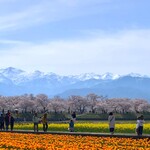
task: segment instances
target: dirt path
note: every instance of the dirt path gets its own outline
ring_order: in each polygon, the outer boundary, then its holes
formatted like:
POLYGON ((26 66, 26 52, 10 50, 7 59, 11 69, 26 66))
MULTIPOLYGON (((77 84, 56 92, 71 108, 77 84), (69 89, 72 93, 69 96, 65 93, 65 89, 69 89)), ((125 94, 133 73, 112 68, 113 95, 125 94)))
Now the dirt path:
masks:
POLYGON ((83 132, 66 132, 56 131, 52 131, 42 132, 44 131, 35 132, 32 130, 14 130, 12 131, 0 131, 1 132, 8 132, 19 133, 23 133, 28 134, 26 133, 39 134, 53 134, 68 135, 75 135, 79 136, 77 135, 84 136, 91 136, 106 137, 112 137, 127 138, 132 138, 136 139, 141 138, 146 138, 150 139, 150 134, 143 134, 142 136, 138 136, 135 134, 125 134, 121 133, 123 134, 116 133, 113 135, 108 134, 110 133, 99 133, 83 132))

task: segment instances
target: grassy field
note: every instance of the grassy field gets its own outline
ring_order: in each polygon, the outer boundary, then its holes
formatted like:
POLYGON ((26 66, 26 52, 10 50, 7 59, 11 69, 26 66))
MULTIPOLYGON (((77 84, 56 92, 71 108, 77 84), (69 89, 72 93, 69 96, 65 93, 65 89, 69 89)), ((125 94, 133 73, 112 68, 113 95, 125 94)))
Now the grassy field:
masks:
MULTIPOLYGON (((109 131, 108 126, 108 122, 104 121, 99 122, 97 121, 93 122, 95 121, 88 122, 84 121, 79 121, 75 122, 75 132, 93 132, 104 133, 108 133, 109 131)), ((115 133, 135 133, 136 121, 117 121, 116 124, 115 129, 115 133)), ((68 131, 68 122, 50 122, 48 125, 48 131, 68 131)), ((14 127, 14 129, 19 130, 33 130, 33 123, 16 123, 14 127)), ((144 129, 143 134, 150 134, 150 122, 146 122, 144 125, 144 129)), ((42 130, 42 124, 39 124, 39 130, 43 131, 42 130)))

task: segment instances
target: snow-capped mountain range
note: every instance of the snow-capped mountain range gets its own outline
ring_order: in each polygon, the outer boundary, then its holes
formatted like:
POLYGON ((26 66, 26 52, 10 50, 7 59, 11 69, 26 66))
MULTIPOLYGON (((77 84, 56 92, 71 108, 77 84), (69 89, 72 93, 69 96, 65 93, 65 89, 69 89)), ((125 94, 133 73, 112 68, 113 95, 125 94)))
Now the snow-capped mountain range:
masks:
POLYGON ((59 95, 63 97, 67 97, 71 95, 86 95, 90 93, 95 93, 99 95, 104 95, 110 97, 114 97, 139 98, 143 98, 150 99, 150 77, 132 73, 127 75, 123 75, 123 76, 115 74, 115 75, 111 73, 106 73, 101 75, 92 73, 87 73, 79 75, 65 76, 61 76, 51 72, 45 73, 46 72, 37 71, 31 72, 29 73, 23 70, 18 69, 11 67, 3 69, 0 69, 0 95, 8 96, 13 95, 21 95, 26 93, 28 94, 32 93, 33 94, 38 94, 43 93, 49 95, 47 96, 52 96, 59 95))

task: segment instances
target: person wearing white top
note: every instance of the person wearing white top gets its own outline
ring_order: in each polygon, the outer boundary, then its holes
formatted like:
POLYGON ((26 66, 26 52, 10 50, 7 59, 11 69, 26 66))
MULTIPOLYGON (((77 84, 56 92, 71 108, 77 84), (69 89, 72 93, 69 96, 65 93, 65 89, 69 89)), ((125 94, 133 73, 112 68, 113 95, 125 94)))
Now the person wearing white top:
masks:
POLYGON ((111 111, 109 114, 108 120, 109 124, 109 129, 111 134, 113 135, 114 134, 115 124, 115 117, 111 111))
POLYGON ((37 113, 35 113, 32 119, 34 124, 34 132, 37 131, 38 133, 38 125, 40 120, 39 119, 37 116, 37 113))
POLYGON ((138 136, 142 136, 143 130, 143 124, 145 123, 143 115, 141 115, 141 116, 137 118, 136 131, 138 136))

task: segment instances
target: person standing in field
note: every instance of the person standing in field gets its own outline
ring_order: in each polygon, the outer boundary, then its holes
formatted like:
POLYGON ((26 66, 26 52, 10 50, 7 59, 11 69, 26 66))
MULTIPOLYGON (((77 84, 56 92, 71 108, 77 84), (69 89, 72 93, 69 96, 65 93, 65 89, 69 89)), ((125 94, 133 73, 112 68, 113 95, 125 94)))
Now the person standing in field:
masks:
POLYGON ((141 116, 137 118, 136 131, 138 136, 142 136, 143 132, 143 124, 145 123, 144 118, 144 116, 142 114, 141 116))
POLYGON ((5 119, 3 114, 1 114, 0 119, 0 130, 5 130, 4 123, 4 121, 5 119))
POLYGON ((109 124, 109 130, 112 136, 114 134, 115 126, 115 117, 111 111, 109 114, 108 120, 109 124))
POLYGON ((47 132, 48 126, 47 114, 45 113, 42 118, 43 130, 45 132, 47 132))
POLYGON ((15 120, 12 114, 10 116, 10 127, 11 131, 13 131, 14 125, 15 120))
POLYGON ((69 126, 69 130, 70 132, 74 132, 74 123, 73 119, 70 119, 69 126))
POLYGON ((37 113, 35 113, 32 120, 33 120, 34 126, 34 132, 37 131, 38 133, 38 129, 39 119, 37 116, 37 113))
POLYGON ((6 113, 5 117, 5 121, 6 131, 8 131, 10 123, 10 113, 8 113, 10 112, 6 113))

